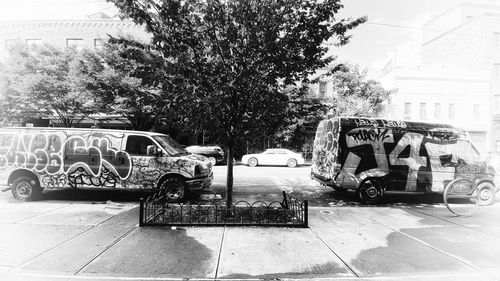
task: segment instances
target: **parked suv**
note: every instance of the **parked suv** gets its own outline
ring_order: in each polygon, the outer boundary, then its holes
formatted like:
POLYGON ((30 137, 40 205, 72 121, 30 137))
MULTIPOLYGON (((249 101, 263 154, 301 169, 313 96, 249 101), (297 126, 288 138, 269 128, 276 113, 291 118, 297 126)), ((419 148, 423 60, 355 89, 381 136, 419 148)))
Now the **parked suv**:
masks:
POLYGON ((191 153, 201 155, 207 157, 210 162, 214 165, 222 163, 226 162, 225 161, 224 152, 221 147, 220 147, 216 145, 192 145, 194 146, 190 146, 186 147, 186 150, 191 153))

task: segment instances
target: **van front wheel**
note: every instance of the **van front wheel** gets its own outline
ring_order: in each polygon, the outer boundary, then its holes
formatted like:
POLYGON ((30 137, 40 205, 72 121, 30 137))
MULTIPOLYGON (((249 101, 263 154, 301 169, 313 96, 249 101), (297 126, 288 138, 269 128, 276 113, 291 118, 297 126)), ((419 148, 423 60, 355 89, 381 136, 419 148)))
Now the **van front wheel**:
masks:
POLYGON ((480 200, 479 205, 482 206, 487 206, 492 205, 495 201, 495 188, 492 184, 487 182, 483 182, 478 185, 477 188, 479 192, 480 196, 480 200))
POLYGON ((32 201, 37 199, 40 197, 42 190, 37 181, 37 180, 31 177, 21 176, 13 181, 11 188, 11 190, 13 197, 20 201, 32 201))
POLYGON ((357 190, 357 195, 359 199, 363 204, 367 204, 371 205, 379 203, 384 194, 384 190, 382 185, 379 181, 372 179, 365 179, 360 185, 357 190))
POLYGON ((165 180, 164 180, 160 186, 160 190, 164 190, 167 202, 168 201, 173 202, 182 200, 185 196, 186 192, 186 188, 185 183, 182 179, 178 178, 169 178, 165 180))

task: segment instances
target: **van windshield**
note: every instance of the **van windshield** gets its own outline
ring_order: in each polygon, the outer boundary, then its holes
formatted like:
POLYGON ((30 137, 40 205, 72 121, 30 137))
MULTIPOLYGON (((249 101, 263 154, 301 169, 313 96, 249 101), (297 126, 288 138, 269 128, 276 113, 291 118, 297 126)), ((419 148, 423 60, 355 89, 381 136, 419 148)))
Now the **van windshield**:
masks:
POLYGON ((171 156, 177 156, 190 154, 184 148, 170 137, 167 135, 156 135, 152 137, 167 151, 167 153, 171 156))

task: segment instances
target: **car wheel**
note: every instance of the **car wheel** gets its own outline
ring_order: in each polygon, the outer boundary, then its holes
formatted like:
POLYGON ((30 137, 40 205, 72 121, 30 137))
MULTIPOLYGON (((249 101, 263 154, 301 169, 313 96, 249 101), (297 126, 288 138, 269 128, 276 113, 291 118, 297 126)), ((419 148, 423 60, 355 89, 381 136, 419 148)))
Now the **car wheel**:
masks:
POLYGON ((13 197, 20 201, 31 201, 39 198, 41 194, 42 190, 39 185, 36 179, 32 177, 22 176, 15 180, 12 184, 11 190, 13 197))
POLYGON ((288 167, 292 167, 292 168, 297 166, 297 160, 295 159, 288 159, 286 164, 288 167))
POLYGON ((186 192, 186 188, 185 183, 182 179, 178 178, 169 178, 165 180, 164 180, 160 186, 160 190, 164 190, 166 199, 167 201, 174 202, 182 200, 185 196, 186 192))
POLYGON ((479 192, 480 200, 480 206, 485 206, 492 205, 495 201, 495 188, 492 184, 487 182, 484 182, 479 184, 477 188, 479 192))
POLYGON ((378 181, 374 179, 365 179, 360 185, 357 190, 356 193, 361 203, 371 205, 379 203, 384 194, 384 190, 382 184, 378 181))
POLYGON ((250 158, 248 161, 248 165, 252 167, 256 167, 258 164, 258 160, 255 158, 250 158))
POLYGON ((216 162, 216 158, 214 157, 208 157, 209 162, 213 165, 211 166, 215 166, 217 161, 216 162))

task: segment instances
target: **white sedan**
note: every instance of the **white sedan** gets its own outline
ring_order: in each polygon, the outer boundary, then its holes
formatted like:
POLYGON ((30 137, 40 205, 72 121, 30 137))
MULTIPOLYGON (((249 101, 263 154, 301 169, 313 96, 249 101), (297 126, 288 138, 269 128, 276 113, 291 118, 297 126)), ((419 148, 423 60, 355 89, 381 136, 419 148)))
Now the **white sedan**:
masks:
POLYGON ((242 159, 242 163, 247 165, 253 167, 260 165, 285 165, 289 167, 294 167, 304 164, 304 159, 302 154, 294 152, 290 150, 286 149, 268 149, 262 153, 256 154, 251 154, 243 155, 242 159))

